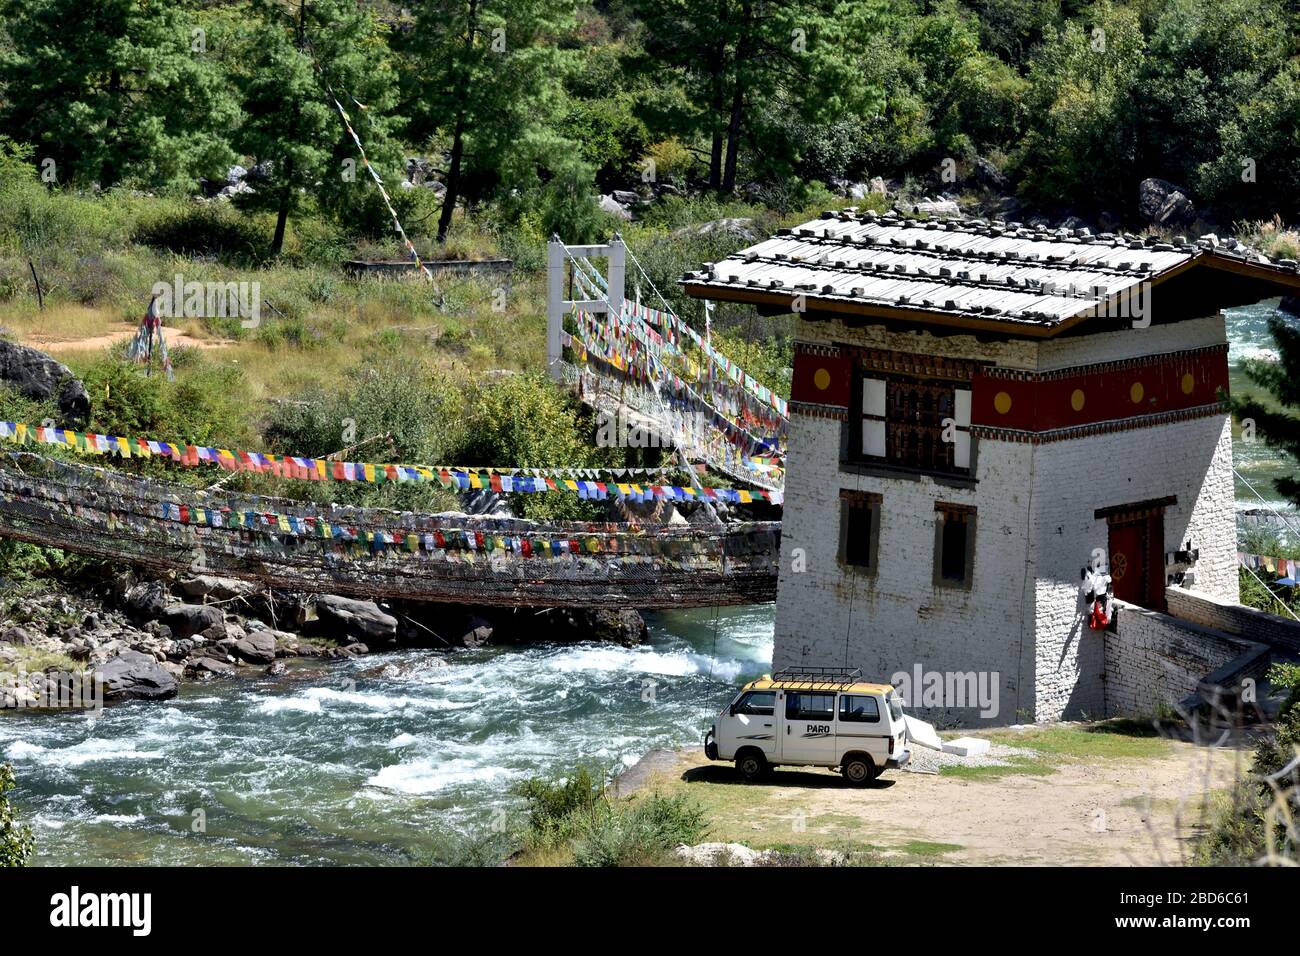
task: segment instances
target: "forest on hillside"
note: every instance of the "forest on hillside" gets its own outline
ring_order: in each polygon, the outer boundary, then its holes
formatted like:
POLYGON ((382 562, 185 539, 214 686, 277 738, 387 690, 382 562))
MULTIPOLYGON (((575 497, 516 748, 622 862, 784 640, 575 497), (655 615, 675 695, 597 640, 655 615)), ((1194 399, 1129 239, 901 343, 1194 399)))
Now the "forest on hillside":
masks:
POLYGON ((31 165, 48 187, 210 195, 230 185, 229 168, 242 163, 251 174, 232 191, 236 207, 274 215, 269 250, 279 253, 287 222, 304 212, 329 218, 356 236, 388 234, 390 217, 373 189, 348 187, 367 178, 334 101, 349 115, 371 161, 389 184, 406 181, 398 209, 435 243, 446 239, 456 209, 538 234, 590 240, 610 224, 598 198, 610 193, 735 195, 770 208, 794 209, 820 190, 851 197, 871 191, 873 178, 921 194, 996 193, 1010 218, 1075 216, 1108 228, 1223 224, 1300 215, 1300 4, 1293 0, 796 0, 410 0, 3 0, 0 4, 0 119, 5 155, 31 165), (1153 176, 1177 187, 1188 203, 1164 212, 1141 208, 1139 184, 1153 176))

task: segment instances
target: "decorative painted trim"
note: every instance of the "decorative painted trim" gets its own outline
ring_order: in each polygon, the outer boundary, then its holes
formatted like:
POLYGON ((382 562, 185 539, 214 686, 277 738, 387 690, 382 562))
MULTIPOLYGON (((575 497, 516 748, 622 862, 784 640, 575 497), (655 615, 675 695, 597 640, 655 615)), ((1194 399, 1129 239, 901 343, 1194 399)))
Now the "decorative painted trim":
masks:
POLYGON ((789 413, 810 417, 843 421, 847 418, 847 411, 846 407, 806 402, 793 401, 789 403, 789 413))

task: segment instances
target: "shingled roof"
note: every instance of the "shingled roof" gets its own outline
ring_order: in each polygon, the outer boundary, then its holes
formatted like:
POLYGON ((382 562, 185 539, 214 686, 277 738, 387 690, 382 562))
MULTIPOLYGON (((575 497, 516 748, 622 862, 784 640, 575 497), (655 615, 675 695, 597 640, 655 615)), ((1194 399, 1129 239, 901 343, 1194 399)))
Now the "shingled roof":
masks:
POLYGON ((1077 230, 1030 228, 1017 223, 976 219, 919 219, 848 208, 805 223, 684 276, 680 281, 688 295, 719 301, 750 302, 774 311, 793 312, 792 300, 801 295, 809 318, 826 313, 962 327, 1038 337, 1054 335, 1094 315, 1116 315, 1115 307, 1146 282, 1154 287, 1195 267, 1218 269, 1249 281, 1234 283, 1240 303, 1300 290, 1300 271, 1295 260, 1271 260, 1233 240, 1206 236, 1194 242, 1077 230))

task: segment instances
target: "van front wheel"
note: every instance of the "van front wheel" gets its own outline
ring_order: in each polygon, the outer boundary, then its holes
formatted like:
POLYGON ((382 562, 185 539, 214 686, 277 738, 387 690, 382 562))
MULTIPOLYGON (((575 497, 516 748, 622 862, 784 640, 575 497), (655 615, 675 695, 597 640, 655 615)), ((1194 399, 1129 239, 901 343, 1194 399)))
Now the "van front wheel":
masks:
POLYGON ((748 781, 754 781, 763 778, 768 772, 769 766, 763 754, 756 750, 747 750, 736 756, 735 766, 743 778, 748 781))
POLYGON ((845 758, 841 766, 841 772, 847 782, 854 786, 864 786, 876 778, 878 772, 870 757, 859 755, 854 755, 845 758))

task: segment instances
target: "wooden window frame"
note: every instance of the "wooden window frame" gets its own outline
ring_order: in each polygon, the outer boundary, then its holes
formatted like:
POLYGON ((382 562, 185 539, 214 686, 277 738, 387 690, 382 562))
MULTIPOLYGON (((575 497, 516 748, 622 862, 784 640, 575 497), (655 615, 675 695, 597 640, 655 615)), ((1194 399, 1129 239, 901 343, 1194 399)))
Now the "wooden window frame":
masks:
MULTIPOLYGON (((974 480, 976 470, 976 439, 971 433, 970 413, 972 394, 970 381, 946 377, 939 378, 905 372, 876 370, 859 364, 854 368, 849 412, 846 419, 847 433, 843 451, 844 464, 853 467, 879 468, 911 475, 926 475, 962 481, 974 480), (951 416, 959 441, 943 442, 941 429, 938 441, 950 449, 947 455, 954 463, 950 466, 938 467, 920 461, 919 455, 901 460, 896 453, 896 443, 902 440, 900 432, 910 426, 896 418, 900 391, 909 388, 938 388, 950 392, 951 416), (883 454, 867 453, 864 432, 868 423, 878 423, 883 433, 883 454), (868 389, 879 391, 872 383, 883 383, 883 407, 868 411, 868 389), (967 465, 961 467, 955 463, 964 456, 967 465)), ((933 425, 920 425, 923 430, 934 429, 933 425)))
POLYGON ((933 571, 933 584, 937 587, 962 590, 970 590, 972 586, 977 532, 977 509, 973 506, 944 502, 935 502, 935 521, 933 571), (947 521, 959 519, 966 525, 963 566, 964 575, 961 581, 947 577, 943 574, 944 530, 947 521))
POLYGON ((883 501, 881 494, 845 489, 840 490, 840 522, 838 555, 837 560, 842 567, 859 573, 874 576, 878 567, 880 521, 883 501), (868 563, 850 562, 848 553, 850 520, 852 512, 859 509, 866 510, 869 516, 870 525, 868 531, 867 553, 868 563))

